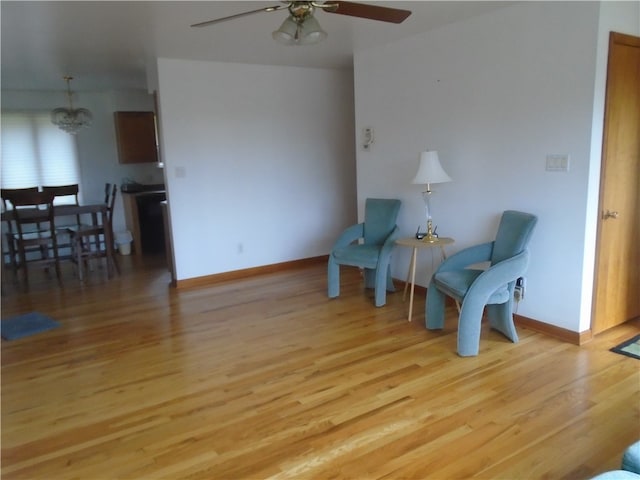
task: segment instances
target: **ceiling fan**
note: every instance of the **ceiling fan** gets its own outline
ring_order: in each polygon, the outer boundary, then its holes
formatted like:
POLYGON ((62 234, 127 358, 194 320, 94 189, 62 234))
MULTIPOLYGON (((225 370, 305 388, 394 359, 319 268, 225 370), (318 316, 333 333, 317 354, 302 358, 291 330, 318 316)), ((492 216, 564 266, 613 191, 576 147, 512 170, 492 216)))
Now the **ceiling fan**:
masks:
POLYGON ((326 12, 398 24, 403 22, 411 13, 411 11, 368 4, 357 3, 345 1, 283 1, 282 4, 244 12, 191 25, 191 27, 203 27, 261 12, 272 12, 288 8, 289 14, 278 30, 274 31, 272 35, 275 40, 287 45, 314 44, 326 38, 327 34, 320 26, 314 15, 315 10, 319 9, 326 12))

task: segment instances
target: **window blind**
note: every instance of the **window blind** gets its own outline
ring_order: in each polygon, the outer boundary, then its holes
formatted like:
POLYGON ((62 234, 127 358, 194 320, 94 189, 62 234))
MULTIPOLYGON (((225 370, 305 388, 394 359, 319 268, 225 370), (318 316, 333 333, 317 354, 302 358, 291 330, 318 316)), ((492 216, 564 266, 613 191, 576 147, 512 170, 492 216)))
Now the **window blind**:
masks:
MULTIPOLYGON (((1 133, 1 176, 0 183, 3 188, 18 188, 80 184, 80 174, 75 137, 59 129, 51 123, 49 112, 3 112, 0 119, 1 133)), ((73 199, 62 197, 56 203, 65 203, 73 201, 73 199)))

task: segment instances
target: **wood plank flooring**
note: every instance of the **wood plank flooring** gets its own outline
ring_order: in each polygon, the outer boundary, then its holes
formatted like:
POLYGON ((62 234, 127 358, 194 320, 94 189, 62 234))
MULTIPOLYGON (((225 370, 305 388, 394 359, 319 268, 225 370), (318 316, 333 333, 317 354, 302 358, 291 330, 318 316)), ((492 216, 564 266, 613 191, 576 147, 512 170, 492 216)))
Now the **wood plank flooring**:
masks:
POLYGON ((172 290, 161 259, 121 258, 123 275, 109 282, 101 268, 90 273, 86 285, 80 286, 66 267, 64 288, 36 273, 29 294, 17 291, 7 280, 3 286, 2 317, 37 310, 58 319, 62 328, 1 344, 2 479, 406 479, 521 479, 585 479, 603 471, 617 468, 624 448, 640 437, 640 361, 609 352, 609 348, 639 332, 640 322, 631 322, 604 333, 582 348, 519 327, 520 343, 514 344, 484 326, 479 357, 463 358, 456 356, 456 309, 449 312, 445 330, 436 333, 424 330, 424 297, 417 295, 413 323, 406 322, 408 307, 400 292, 389 295, 386 307, 374 308, 372 292, 363 290, 358 270, 343 269, 341 297, 329 301, 326 296, 326 269, 324 264, 187 290, 172 290))

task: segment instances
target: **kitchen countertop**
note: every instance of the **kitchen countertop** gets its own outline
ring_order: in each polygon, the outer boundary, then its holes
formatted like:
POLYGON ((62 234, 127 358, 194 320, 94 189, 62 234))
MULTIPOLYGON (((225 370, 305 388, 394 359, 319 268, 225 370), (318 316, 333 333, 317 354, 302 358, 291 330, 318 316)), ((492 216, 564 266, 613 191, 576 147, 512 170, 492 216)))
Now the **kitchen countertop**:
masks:
POLYGON ((122 184, 120 189, 121 193, 126 194, 154 193, 155 192, 165 192, 165 184, 146 184, 130 183, 122 184))

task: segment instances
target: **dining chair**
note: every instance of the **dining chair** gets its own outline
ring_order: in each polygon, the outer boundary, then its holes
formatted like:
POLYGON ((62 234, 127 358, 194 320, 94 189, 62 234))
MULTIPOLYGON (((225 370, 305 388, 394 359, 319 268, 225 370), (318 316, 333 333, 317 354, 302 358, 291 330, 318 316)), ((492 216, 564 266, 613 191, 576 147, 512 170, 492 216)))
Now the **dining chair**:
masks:
POLYGON ((61 276, 54 217, 53 204, 54 195, 49 192, 39 192, 32 189, 23 189, 19 191, 2 191, 3 199, 11 208, 11 217, 16 229, 10 241, 17 253, 12 259, 12 268, 14 272, 14 278, 18 281, 18 270, 23 270, 25 283, 28 287, 29 275, 29 265, 43 265, 47 268, 52 265, 55 267, 57 279, 61 282, 61 276))
MULTIPOLYGON (((12 194, 16 192, 38 192, 40 187, 30 187, 14 189, 6 189, 4 188, 0 190, 0 195, 2 203, 2 211, 6 213, 4 217, 2 228, 3 236, 3 241, 2 250, 3 256, 2 261, 6 266, 6 257, 8 257, 10 267, 15 271, 18 259, 16 257, 17 253, 17 249, 15 241, 15 235, 17 232, 16 226, 11 214, 13 207, 9 199, 12 194)), ((37 230, 37 224, 31 228, 32 232, 37 230)), ((24 225, 25 234, 27 230, 27 225, 24 225)))
POLYGON ((461 304, 458 323, 457 349, 459 356, 473 356, 478 355, 482 317, 485 307, 490 326, 504 335, 514 343, 519 342, 513 319, 514 290, 517 279, 525 275, 529 260, 528 245, 538 218, 528 213, 509 210, 502 214, 495 240, 463 249, 442 262, 432 277, 427 290, 425 313, 426 329, 442 329, 444 325, 445 309, 445 297, 450 297, 461 304), (478 269, 475 265, 490 261, 490 265, 486 270, 478 269))
MULTIPOLYGON (((54 194, 54 205, 69 204, 79 206, 79 184, 68 184, 70 185, 52 186, 42 186, 42 192, 49 192, 54 194)), ((67 221, 62 221, 58 218, 56 226, 56 230, 59 249, 71 248, 71 244, 67 229, 71 227, 77 228, 82 225, 80 214, 75 214, 75 223, 70 223, 67 221)))
POLYGON ((15 193, 25 192, 29 192, 31 193, 40 191, 38 186, 33 186, 35 187, 31 187, 12 189, 3 188, 0 190, 0 194, 2 202, 3 211, 9 211, 12 206, 8 197, 15 193))
POLYGON ((374 288, 376 308, 386 304, 386 291, 395 291, 390 271, 391 254, 399 231, 396 222, 401 204, 399 199, 387 199, 367 198, 365 204, 365 217, 364 222, 351 226, 344 230, 334 244, 329 256, 328 267, 328 296, 332 298, 337 297, 340 291, 340 265, 356 266, 364 269, 365 288, 374 288))
POLYGON ((100 223, 92 225, 81 225, 67 228, 67 231, 70 236, 71 242, 71 261, 77 265, 78 278, 84 282, 84 271, 91 259, 106 259, 107 273, 108 278, 111 278, 112 270, 113 266, 117 273, 120 273, 118 262, 114 254, 112 221, 115 201, 118 185, 107 183, 105 185, 105 209, 100 217, 100 223))

